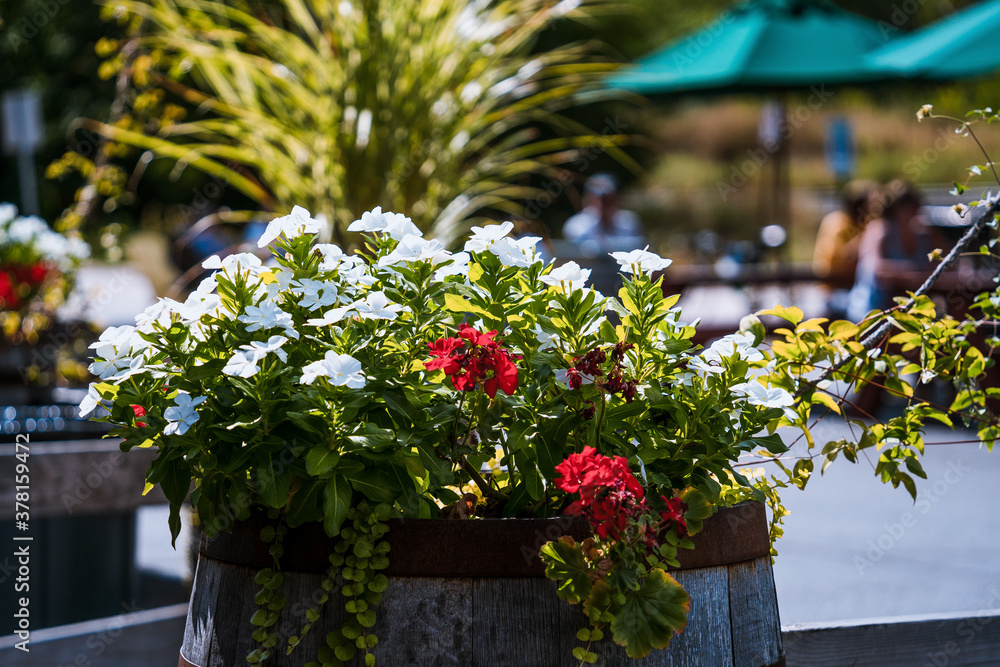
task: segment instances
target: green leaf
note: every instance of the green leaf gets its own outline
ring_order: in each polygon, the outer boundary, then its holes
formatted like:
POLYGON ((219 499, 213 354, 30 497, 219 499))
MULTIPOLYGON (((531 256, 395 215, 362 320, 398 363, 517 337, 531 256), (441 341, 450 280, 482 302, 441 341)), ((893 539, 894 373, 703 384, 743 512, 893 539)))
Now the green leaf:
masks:
POLYGON ((758 312, 758 315, 772 315, 784 319, 794 325, 796 325, 801 322, 804 316, 803 311, 797 307, 785 307, 777 304, 774 308, 758 312))
POLYGON ((463 314, 468 313, 489 316, 489 312, 457 294, 448 292, 444 294, 444 305, 446 309, 452 312, 463 314))
POLYGON ((292 495, 286 517, 289 526, 293 527, 319 520, 324 516, 321 508, 324 485, 322 481, 317 480, 305 484, 292 495))
POLYGON ((690 599, 682 587, 667 573, 658 568, 650 571, 639 590, 627 590, 623 592, 625 602, 612 608, 614 619, 611 624, 612 635, 615 642, 624 647, 629 657, 639 659, 648 655, 653 648, 661 649, 666 647, 674 633, 680 633, 686 625, 690 599))
POLYGON ((694 488, 689 488, 680 494, 680 496, 687 507, 684 517, 689 534, 693 535, 701 530, 703 521, 713 514, 713 507, 706 496, 700 491, 694 488))
POLYGON ((319 477, 327 473, 333 469, 339 461, 341 456, 339 451, 331 450, 325 443, 314 447, 308 451, 305 458, 306 470, 308 474, 319 477))
POLYGON ((255 469, 255 486, 257 492, 267 506, 275 508, 283 507, 287 502, 291 484, 291 474, 285 467, 276 463, 273 456, 269 455, 258 460, 255 469))
POLYGON ((176 549, 176 540, 181 530, 180 505, 170 504, 168 520, 168 524, 171 534, 171 546, 176 549))
POLYGON ((789 450, 777 433, 765 436, 761 436, 749 438, 741 442, 739 446, 749 450, 761 447, 774 454, 780 454, 789 450))
POLYGON ((324 487, 323 505, 324 525, 325 532, 331 537, 338 535, 341 527, 347 516, 351 503, 353 493, 350 484, 342 475, 336 475, 327 481, 324 487))
POLYGON ((349 479, 351 486, 371 500, 378 502, 395 503, 403 490, 396 481, 392 480, 384 471, 373 469, 368 469, 354 474, 349 479))
POLYGON ((571 545, 561 539, 544 544, 540 551, 540 555, 546 566, 545 573, 546 577, 557 583, 557 595, 571 604, 580 603, 590 595, 592 587, 589 570, 583 554, 579 547, 575 545, 571 545))

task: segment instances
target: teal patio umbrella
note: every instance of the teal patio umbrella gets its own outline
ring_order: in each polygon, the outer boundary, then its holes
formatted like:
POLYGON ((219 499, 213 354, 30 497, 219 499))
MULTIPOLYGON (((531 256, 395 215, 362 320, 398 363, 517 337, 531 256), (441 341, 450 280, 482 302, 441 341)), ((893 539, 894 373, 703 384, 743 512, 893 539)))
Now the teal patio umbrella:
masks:
MULTIPOLYGON (((691 93, 730 93, 749 92, 772 93, 828 86, 870 84, 895 77, 875 67, 865 57, 868 52, 886 42, 888 37, 876 22, 846 11, 825 0, 750 0, 733 6, 704 28, 626 66, 605 81, 607 87, 657 97, 691 93)), ((786 143, 779 131, 776 142, 770 146, 772 177, 771 221, 788 227, 790 208, 786 143)), ((783 104, 777 115, 784 119, 783 104)))
POLYGON ((825 0, 755 0, 734 6, 702 29, 624 67, 607 80, 607 86, 647 95, 700 92, 774 91, 807 88, 811 86, 868 83, 889 78, 888 74, 873 65, 864 55, 888 40, 877 23, 841 9, 825 0))
POLYGON ((900 77, 934 80, 949 80, 983 75, 1000 69, 1000 51, 995 44, 1000 28, 1000 0, 987 0, 959 11, 913 32, 898 37, 870 53, 867 58, 870 68, 893 73, 900 77))

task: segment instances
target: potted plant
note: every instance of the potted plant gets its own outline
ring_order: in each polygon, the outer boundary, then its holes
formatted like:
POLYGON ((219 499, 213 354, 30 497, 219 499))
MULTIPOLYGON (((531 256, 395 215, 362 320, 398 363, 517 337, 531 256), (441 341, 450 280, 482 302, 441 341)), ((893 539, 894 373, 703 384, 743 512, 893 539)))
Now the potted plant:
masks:
MULTIPOLYGON (((595 534, 582 544, 556 539, 543 549, 549 574, 570 601, 586 601, 592 581, 627 599, 642 581, 646 592, 664 596, 675 618, 640 640, 614 621, 619 604, 592 619, 598 637, 604 626, 638 658, 682 627, 688 596, 664 570, 719 501, 723 486, 751 485, 731 467, 742 453, 761 447, 784 452, 780 438, 759 433, 776 425, 793 399, 784 389, 754 388, 749 369, 764 360, 751 333, 735 334, 699 353, 690 351, 693 331, 652 276, 670 263, 647 250, 615 254, 625 278, 619 297, 607 297, 586 286, 588 272, 571 263, 553 269, 534 253, 535 238, 511 238, 511 223, 475 228, 462 253, 449 253, 438 242, 424 239, 407 217, 374 209, 350 227, 367 234, 364 248, 349 256, 336 246, 315 242, 321 224, 299 207, 270 223, 258 245, 274 248, 273 262, 248 254, 209 258, 204 267, 214 271, 183 304, 165 298, 137 318, 137 326, 110 328, 95 342, 94 382, 80 411, 86 413, 105 400, 124 449, 155 446, 160 453, 148 472, 149 485, 160 484, 171 503, 170 527, 175 537, 180 529, 180 505, 190 500, 208 537, 261 509, 278 522, 261 536, 270 544, 274 563, 263 576, 258 647, 247 659, 264 661, 276 648, 267 620, 276 616, 274 575, 281 569, 284 534, 300 525, 321 522, 328 536, 339 540, 333 567, 359 570, 355 555, 374 573, 389 517, 558 517, 567 512, 590 518, 595 534)), ((370 620, 367 606, 346 624, 341 643, 355 640, 370 620)))
MULTIPOLYGON (((807 320, 794 308, 767 311, 788 323, 769 348, 759 347, 765 331, 756 317, 706 349, 691 348, 694 331, 654 276, 671 262, 645 250, 613 254, 623 272, 623 288, 610 298, 586 286, 589 273, 571 262, 556 268, 534 253, 535 238, 513 238, 511 223, 476 227, 460 253, 424 237, 406 216, 374 209, 349 226, 365 235, 365 246, 353 254, 315 239, 322 224, 298 207, 269 224, 258 245, 274 251, 267 263, 248 253, 205 261, 212 274, 182 303, 164 299, 137 317, 137 326, 108 329, 96 344, 95 381, 80 409, 85 413, 106 401, 123 449, 154 446, 160 451, 147 476, 148 486, 160 485, 171 503, 170 529, 178 535, 181 505, 190 500, 220 559, 257 567, 246 615, 246 662, 280 661, 307 643, 316 652, 283 664, 338 665, 356 658, 374 664, 378 605, 390 584, 383 570, 407 554, 389 550, 392 535, 425 519, 439 525, 485 525, 486 518, 583 517, 583 524, 562 519, 534 548, 559 596, 583 608, 574 658, 584 664, 599 659, 593 643, 608 635, 637 659, 666 644, 684 625, 690 597, 670 574, 714 510, 756 498, 772 506, 772 537, 780 533, 779 478, 741 474, 751 453, 776 462, 794 483, 805 486, 815 457, 856 459, 860 450, 884 444, 877 471, 883 480, 911 488, 921 442, 921 419, 945 414, 921 403, 888 425, 859 424, 860 441, 831 443, 784 466, 785 443, 773 432, 782 423, 801 427, 811 450, 810 409, 840 410, 828 378, 872 381, 881 373, 890 389, 903 393, 901 356, 872 354, 871 331, 884 325, 807 320), (320 560, 298 629, 283 620, 288 597, 288 562, 316 559, 320 560), (327 622, 335 591, 346 600, 335 627, 317 642, 308 636, 314 624, 327 622), (296 537, 304 528, 321 528, 325 539, 296 537)), ((937 319, 918 292, 893 315, 907 334, 937 319)), ((973 384, 991 363, 940 362, 936 371, 973 384)), ((926 345, 969 352, 968 341, 926 335, 926 345)), ((980 408, 969 399, 949 412, 980 408)), ((743 664, 770 664, 753 655, 743 664)))
POLYGON ((35 216, 19 216, 15 205, 0 202, 0 340, 5 343, 4 375, 9 377, 6 383, 23 387, 25 383, 40 381, 42 373, 53 370, 56 365, 53 360, 52 369, 40 368, 28 353, 29 346, 37 344, 41 335, 52 327, 56 311, 65 301, 73 285, 74 274, 80 263, 90 255, 89 245, 76 235, 65 236, 53 230, 41 219, 35 216))

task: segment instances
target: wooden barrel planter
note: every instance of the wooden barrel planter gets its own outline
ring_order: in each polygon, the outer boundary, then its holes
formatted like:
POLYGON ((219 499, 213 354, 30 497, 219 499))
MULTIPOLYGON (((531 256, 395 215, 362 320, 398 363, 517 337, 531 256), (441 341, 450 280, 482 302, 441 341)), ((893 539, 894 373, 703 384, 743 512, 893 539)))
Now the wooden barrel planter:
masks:
MULTIPOLYGON (((554 583, 545 578, 537 550, 546 542, 568 533, 580 540, 587 535, 587 524, 574 518, 445 521, 441 520, 407 520, 390 522, 389 586, 377 611, 377 664, 387 667, 510 667, 553 667, 579 664, 572 656, 577 630, 587 626, 579 605, 570 605, 556 596, 554 583)), ((597 644, 598 664, 608 667, 766 667, 784 664, 764 505, 747 503, 717 512, 694 539, 697 549, 680 554, 681 567, 672 573, 692 597, 687 628, 666 648, 638 661, 629 659, 609 638, 597 644)), ((249 620, 254 611, 255 573, 272 562, 258 536, 263 521, 252 519, 232 531, 201 542, 179 667, 235 667, 246 664, 244 658, 254 647, 249 620)), ((332 544, 318 524, 290 531, 284 540, 283 589, 288 601, 277 628, 281 638, 298 633, 305 621, 305 612, 322 592, 320 582, 332 544)), ((336 594, 324 608, 323 618, 288 658, 280 644, 268 666, 298 667, 313 659, 326 634, 340 625, 344 599, 336 594)))

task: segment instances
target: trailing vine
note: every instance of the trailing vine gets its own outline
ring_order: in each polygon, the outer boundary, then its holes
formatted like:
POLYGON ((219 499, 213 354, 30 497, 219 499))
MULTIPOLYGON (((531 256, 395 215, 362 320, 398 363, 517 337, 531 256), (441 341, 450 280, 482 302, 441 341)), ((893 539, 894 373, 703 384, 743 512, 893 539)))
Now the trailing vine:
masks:
POLYGON ((283 555, 284 549, 282 541, 287 532, 287 525, 280 519, 276 526, 265 526, 260 533, 260 539, 266 544, 270 544, 268 551, 273 560, 273 567, 260 570, 253 581, 262 587, 255 595, 254 601, 259 607, 249 620, 255 628, 251 636, 257 644, 256 648, 245 657, 249 664, 263 663, 271 657, 271 650, 278 644, 279 638, 275 628, 281 610, 286 606, 286 596, 278 590, 284 582, 279 560, 283 555))

